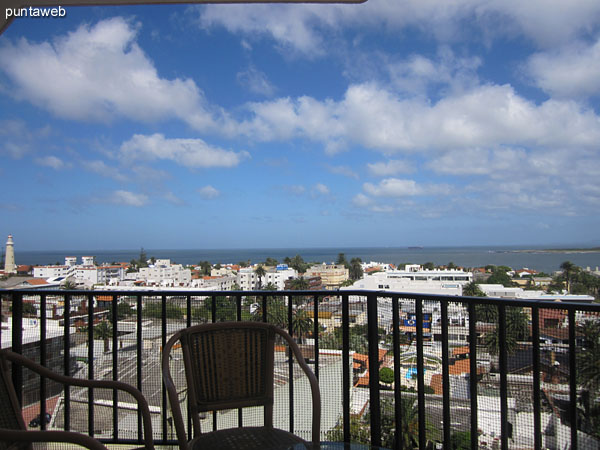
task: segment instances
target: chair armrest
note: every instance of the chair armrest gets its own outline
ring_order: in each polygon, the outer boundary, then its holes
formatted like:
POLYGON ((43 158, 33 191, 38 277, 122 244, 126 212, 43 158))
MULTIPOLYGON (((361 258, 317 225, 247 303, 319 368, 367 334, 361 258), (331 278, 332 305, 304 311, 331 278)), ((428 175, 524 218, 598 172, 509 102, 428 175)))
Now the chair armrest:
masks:
POLYGON ((58 442, 76 444, 87 448, 91 450, 106 450, 107 448, 97 440, 89 436, 79 433, 64 431, 36 431, 14 430, 4 429, 0 428, 0 442, 4 441, 15 442, 58 442))
MULTIPOLYGON (((2 350, 2 357, 16 364, 26 367, 42 376, 67 385, 91 388, 114 389, 125 391, 134 397, 138 403, 138 407, 142 415, 144 431, 145 448, 149 450, 154 450, 151 417, 147 401, 141 392, 136 388, 126 383, 112 380, 99 380, 81 379, 68 376, 62 375, 50 370, 19 354, 6 350, 2 350)), ((83 436, 77 433, 63 432, 81 436, 83 436)), ((32 433, 28 430, 27 433, 32 433)), ((85 436, 91 439, 89 436, 85 436)))

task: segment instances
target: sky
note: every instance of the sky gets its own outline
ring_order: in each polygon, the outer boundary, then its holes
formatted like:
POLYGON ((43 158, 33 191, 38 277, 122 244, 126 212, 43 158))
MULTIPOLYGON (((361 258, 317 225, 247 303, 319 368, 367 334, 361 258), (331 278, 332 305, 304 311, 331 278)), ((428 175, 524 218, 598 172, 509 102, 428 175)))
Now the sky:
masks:
POLYGON ((18 250, 169 248, 232 248, 501 245, 600 245, 600 3, 596 0, 369 0, 361 5, 168 5, 113 7, 66 7, 65 18, 18 18, 0 37, 0 236, 13 235, 18 250))

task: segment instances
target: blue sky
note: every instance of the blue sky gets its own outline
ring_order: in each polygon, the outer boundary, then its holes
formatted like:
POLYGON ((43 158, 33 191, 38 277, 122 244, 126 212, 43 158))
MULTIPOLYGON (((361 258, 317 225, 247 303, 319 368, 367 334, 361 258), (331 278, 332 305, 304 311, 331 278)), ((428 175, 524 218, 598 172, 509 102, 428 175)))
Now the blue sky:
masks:
POLYGON ((600 244, 600 1, 498 0, 409 1, 371 0, 361 5, 245 5, 106 7, 68 7, 65 19, 17 19, 0 38, 0 235, 13 234, 18 249, 225 248, 346 246, 532 245, 600 244))

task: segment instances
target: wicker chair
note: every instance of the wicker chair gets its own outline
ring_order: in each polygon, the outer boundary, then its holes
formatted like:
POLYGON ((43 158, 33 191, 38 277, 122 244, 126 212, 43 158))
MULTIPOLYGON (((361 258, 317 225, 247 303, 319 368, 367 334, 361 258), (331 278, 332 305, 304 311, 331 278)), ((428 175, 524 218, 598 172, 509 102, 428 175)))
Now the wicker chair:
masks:
POLYGON ((0 355, 0 449, 32 449, 32 442, 56 442, 74 444, 96 450, 106 450, 106 447, 97 440, 87 435, 74 432, 57 430, 46 431, 27 430, 22 414, 21 409, 11 378, 10 362, 27 368, 46 378, 68 385, 92 388, 115 389, 126 391, 136 399, 143 418, 145 449, 150 450, 154 449, 152 434, 152 427, 149 409, 147 402, 139 390, 125 383, 108 380, 96 380, 78 379, 58 374, 40 365, 21 355, 2 348, 0 355))
POLYGON ((162 365, 163 377, 168 394, 179 443, 181 450, 216 448, 220 450, 239 449, 263 449, 318 448, 320 432, 320 393, 317 379, 305 362, 298 346, 286 332, 271 324, 256 322, 224 322, 198 325, 178 331, 168 341, 162 354, 162 365), (276 335, 281 336, 289 345, 298 363, 308 378, 312 395, 312 444, 291 433, 273 427, 274 379, 274 348, 276 335), (202 433, 200 429, 200 413, 211 411, 248 407, 264 405, 264 427, 241 427, 202 433), (178 393, 171 376, 170 364, 171 352, 177 342, 181 343, 186 380, 189 413, 192 419, 194 437, 189 443, 183 420, 178 393))

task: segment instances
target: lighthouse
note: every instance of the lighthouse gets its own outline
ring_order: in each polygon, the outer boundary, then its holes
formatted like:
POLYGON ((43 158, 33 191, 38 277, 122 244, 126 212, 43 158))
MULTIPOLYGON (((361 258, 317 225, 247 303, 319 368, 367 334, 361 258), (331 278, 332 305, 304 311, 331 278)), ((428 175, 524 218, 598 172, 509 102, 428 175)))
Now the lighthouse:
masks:
POLYGON ((9 235, 6 244, 6 250, 5 261, 4 272, 8 274, 16 273, 16 269, 14 253, 14 244, 12 235, 9 235))

